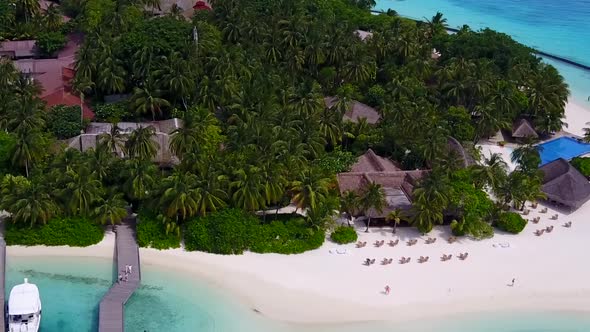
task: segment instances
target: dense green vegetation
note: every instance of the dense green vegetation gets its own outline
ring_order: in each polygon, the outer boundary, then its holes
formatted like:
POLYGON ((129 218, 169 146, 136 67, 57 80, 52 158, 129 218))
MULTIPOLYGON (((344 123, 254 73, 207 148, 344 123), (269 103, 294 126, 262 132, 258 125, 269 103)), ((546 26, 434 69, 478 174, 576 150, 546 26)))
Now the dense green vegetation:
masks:
POLYGON ((81 110, 79 106, 71 106, 69 107, 61 105, 50 108, 48 115, 48 130, 58 139, 67 139, 79 135, 81 130, 84 129, 82 118, 81 110))
POLYGON ((162 250, 162 249, 179 248, 180 246, 180 238, 177 234, 167 233, 165 227, 161 221, 152 213, 147 212, 146 210, 141 210, 138 216, 138 222, 136 225, 136 233, 138 245, 141 247, 149 247, 162 250))
POLYGON ((276 253, 289 254, 298 253, 317 248, 324 242, 325 236, 324 231, 310 228, 304 220, 298 217, 293 217, 284 221, 273 221, 269 223, 262 222, 257 218, 238 209, 226 209, 206 216, 194 219, 188 222, 185 234, 185 245, 187 250, 197 250, 221 254, 240 254, 245 250, 261 253, 276 253))
POLYGON ((571 164, 579 171, 585 176, 590 179, 590 158, 588 157, 576 157, 571 160, 571 164))
POLYGON ((489 30, 473 31, 466 27, 454 35, 446 35, 441 14, 423 24, 397 17, 393 11, 380 15, 370 14, 371 1, 331 0, 234 0, 212 1, 213 12, 197 12, 189 23, 175 10, 154 19, 151 11, 159 1, 64 0, 61 8, 75 19, 66 28, 53 19, 36 20, 41 15, 34 4, 20 1, 14 10, 0 4, 0 17, 12 18, 0 23, 4 38, 39 37, 43 33, 70 30, 85 32, 85 41, 76 55, 75 91, 95 105, 98 120, 106 121, 181 118, 184 126, 171 133, 170 149, 179 159, 176 165, 156 165, 152 161, 160 147, 152 140, 155 131, 148 126, 125 135, 116 125, 100 138, 96 149, 83 152, 62 149, 54 140, 75 135, 74 117, 64 117, 61 111, 46 112, 45 105, 38 99, 39 85, 21 76, 9 60, 0 59, 0 128, 8 134, 0 139, 0 167, 5 166, 0 207, 12 214, 13 222, 29 226, 45 223, 53 217, 90 217, 101 223, 117 223, 125 216, 124 206, 149 207, 155 216, 142 226, 142 244, 158 247, 174 246, 183 232, 188 249, 237 254, 247 249, 260 252, 299 252, 320 246, 334 210, 339 209, 355 216, 385 209, 383 188, 372 183, 359 193, 348 193, 338 202, 335 174, 348 168, 356 156, 370 148, 397 161, 405 169, 433 169, 415 188, 412 211, 387 218, 396 225, 404 220, 426 233, 435 225, 454 219, 464 233, 480 238, 490 236, 495 207, 482 190, 489 189, 504 203, 521 209, 525 201, 541 198, 537 151, 530 144, 514 151, 518 169, 508 176, 505 165, 495 155, 462 172, 457 155, 447 147, 450 135, 461 141, 479 159, 473 144, 522 117, 530 119, 543 134, 561 129, 568 89, 559 73, 506 35, 489 30), (375 106, 383 119, 379 124, 344 122, 342 118, 354 99, 375 106), (254 219, 253 212, 282 207, 292 201, 307 217, 266 223, 254 219), (104 106, 104 97, 111 94, 129 94, 131 98, 119 104, 104 106), (370 28, 374 35, 363 42, 353 31, 370 28), (337 96, 336 106, 327 109, 323 97, 337 96), (435 46, 443 55, 436 61, 430 54, 435 46), (221 220, 219 215, 230 214, 231 220, 221 220))
POLYGON ((521 232, 526 226, 527 222, 520 214, 513 212, 507 212, 501 213, 496 223, 496 227, 502 230, 510 233, 517 234, 521 232))
POLYGON ((341 226, 334 230, 330 236, 333 241, 339 244, 344 244, 356 242, 358 238, 358 235, 356 231, 353 227, 341 226))
POLYGON ((8 245, 20 245, 31 246, 36 245, 59 246, 65 245, 69 246, 84 247, 96 244, 102 240, 104 236, 104 229, 89 219, 83 218, 56 218, 50 220, 44 225, 38 225, 32 228, 27 225, 16 223, 7 223, 5 231, 5 240, 8 245))

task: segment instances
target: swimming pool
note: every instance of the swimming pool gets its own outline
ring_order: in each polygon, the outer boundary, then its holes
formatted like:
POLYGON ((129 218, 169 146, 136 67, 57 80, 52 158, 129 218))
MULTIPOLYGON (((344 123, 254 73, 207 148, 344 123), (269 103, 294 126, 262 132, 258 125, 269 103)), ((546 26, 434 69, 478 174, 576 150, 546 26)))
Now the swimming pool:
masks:
POLYGON ((573 138, 569 137, 561 137, 538 145, 541 159, 541 166, 560 158, 562 158, 568 161, 575 157, 590 153, 590 144, 580 142, 573 138))

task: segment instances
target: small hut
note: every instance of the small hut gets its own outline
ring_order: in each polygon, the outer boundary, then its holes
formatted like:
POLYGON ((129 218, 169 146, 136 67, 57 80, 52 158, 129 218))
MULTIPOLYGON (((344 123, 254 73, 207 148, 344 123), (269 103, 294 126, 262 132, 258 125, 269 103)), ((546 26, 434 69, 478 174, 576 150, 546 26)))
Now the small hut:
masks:
POLYGON ((528 120, 524 119, 520 119, 516 121, 515 121, 513 125, 512 132, 512 137, 515 138, 521 139, 528 138, 538 138, 538 135, 533 126, 528 120))
POLYGON ((373 33, 368 31, 362 30, 356 30, 355 33, 355 35, 359 37, 362 41, 365 41, 373 36, 373 33))
MULTIPOLYGON (((377 110, 367 105, 357 101, 353 101, 349 108, 345 113, 343 117, 343 121, 349 121, 354 123, 358 123, 360 118, 365 118, 368 124, 375 124, 380 121, 380 116, 377 110)), ((327 108, 331 108, 334 107, 338 99, 337 97, 325 97, 324 101, 327 108)))
POLYGON ((573 209, 577 209, 590 199, 590 183, 583 175, 564 159, 560 158, 544 165, 540 169, 544 174, 542 190, 546 195, 548 200, 561 204, 573 209))

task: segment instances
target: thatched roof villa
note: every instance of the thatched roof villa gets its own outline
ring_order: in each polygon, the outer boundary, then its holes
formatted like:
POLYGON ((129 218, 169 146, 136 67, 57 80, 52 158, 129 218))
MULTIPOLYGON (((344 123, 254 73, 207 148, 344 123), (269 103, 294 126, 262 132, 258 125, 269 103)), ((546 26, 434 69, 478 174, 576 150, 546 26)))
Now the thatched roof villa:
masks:
POLYGON ((531 123, 528 120, 524 119, 519 119, 513 123, 512 132, 512 137, 517 138, 539 138, 538 134, 531 123))
MULTIPOLYGON (((116 125, 121 129, 121 134, 129 134, 139 127, 153 127, 155 130, 155 136, 152 138, 159 146, 157 154, 153 161, 162 165, 173 165, 179 162, 177 157, 172 154, 169 147, 170 136, 173 131, 181 126, 181 121, 175 118, 167 120, 141 123, 127 122, 121 122, 116 125)), ((105 123, 91 122, 86 129, 85 133, 77 136, 68 140, 68 148, 72 148, 81 151, 85 151, 96 148, 101 134, 109 133, 111 129, 111 123, 105 123)), ((117 152, 122 153, 122 151, 117 152)))
POLYGON ((544 174, 542 190, 547 196, 548 200, 561 204, 573 209, 577 209, 590 199, 590 183, 583 175, 564 159, 560 158, 544 165, 540 169, 544 174))
MULTIPOLYGON (((348 121, 358 123, 360 118, 365 118, 368 124, 376 124, 381 119, 379 112, 375 109, 367 105, 357 101, 353 101, 348 111, 343 115, 343 121, 348 121)), ((338 99, 337 97, 325 97, 324 101, 327 108, 332 108, 336 103, 338 99)))
POLYGON ((411 207, 411 197, 413 189, 417 182, 428 171, 420 170, 406 171, 399 168, 392 160, 378 156, 370 148, 352 167, 350 172, 337 174, 337 180, 341 194, 350 191, 360 192, 368 184, 372 182, 379 184, 383 187, 385 194, 387 204, 381 214, 376 211, 368 211, 369 215, 374 218, 383 218, 390 212, 396 209, 407 210, 411 207))

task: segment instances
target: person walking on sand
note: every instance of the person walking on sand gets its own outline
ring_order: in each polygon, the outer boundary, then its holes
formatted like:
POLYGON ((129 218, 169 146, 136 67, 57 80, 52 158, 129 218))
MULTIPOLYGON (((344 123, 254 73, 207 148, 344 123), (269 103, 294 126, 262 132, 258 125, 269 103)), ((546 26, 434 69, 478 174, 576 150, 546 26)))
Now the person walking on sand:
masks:
POLYGON ((385 287, 385 295, 389 295, 390 291, 390 287, 391 286, 387 285, 385 287))

